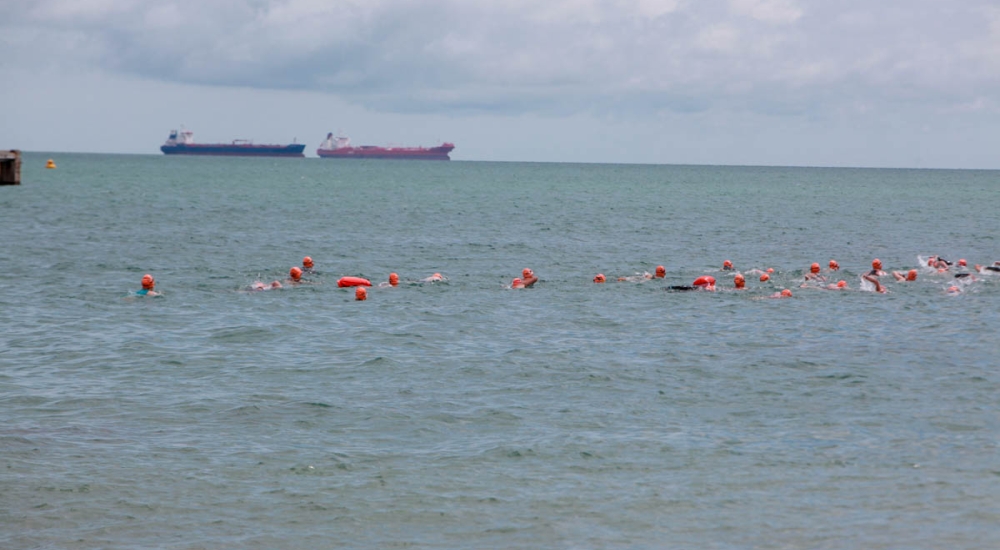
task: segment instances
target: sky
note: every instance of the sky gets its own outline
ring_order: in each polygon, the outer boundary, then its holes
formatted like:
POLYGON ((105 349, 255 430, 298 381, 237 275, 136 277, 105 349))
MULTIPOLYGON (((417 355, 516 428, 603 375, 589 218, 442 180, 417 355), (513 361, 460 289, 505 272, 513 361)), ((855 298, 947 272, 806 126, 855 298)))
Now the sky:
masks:
POLYGON ((305 143, 310 157, 329 131, 349 136, 354 144, 430 146, 453 141, 453 160, 691 164, 948 168, 1000 168, 1000 5, 994 0, 179 0, 0 0, 0 150, 156 154, 171 129, 185 127, 203 144, 251 138, 256 143, 305 143))

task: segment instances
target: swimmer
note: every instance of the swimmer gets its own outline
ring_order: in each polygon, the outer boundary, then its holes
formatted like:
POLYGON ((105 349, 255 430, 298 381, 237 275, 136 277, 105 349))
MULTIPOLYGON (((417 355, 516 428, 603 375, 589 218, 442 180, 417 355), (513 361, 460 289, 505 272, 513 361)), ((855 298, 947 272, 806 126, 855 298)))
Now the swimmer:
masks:
POLYGON ((357 286, 355 293, 355 301, 365 301, 367 298, 367 293, 366 289, 362 286, 357 286))
POLYGON ((436 282, 443 282, 448 280, 439 273, 434 273, 434 274, 421 280, 421 282, 425 282, 429 283, 436 282))
POLYGON ((893 271, 892 274, 895 279, 900 282, 911 282, 916 280, 918 274, 916 269, 910 269, 905 275, 899 271, 893 271))
POLYGON ((839 263, 835 260, 831 259, 829 262, 829 270, 832 271, 838 271, 840 268, 839 263))
POLYGON ((762 273, 759 278, 760 282, 765 282, 769 281, 770 277, 768 273, 762 273))
POLYGON ((154 290, 155 286, 155 280, 150 274, 146 274, 142 277, 141 282, 142 288, 134 293, 137 296, 144 296, 153 297, 161 295, 154 290))
POLYGON ((823 288, 830 290, 847 290, 847 284, 845 280, 841 280, 834 284, 830 284, 823 288))
POLYGON ((393 272, 389 274, 388 282, 379 283, 379 287, 383 287, 390 286, 394 287, 398 286, 399 282, 399 275, 393 272))
POLYGON ((525 287, 521 278, 514 278, 512 281, 510 288, 513 289, 524 289, 525 287))
POLYGON ((723 263, 722 270, 727 271, 732 270, 734 269, 733 265, 731 261, 727 259, 723 263))
POLYGON ((652 279, 653 275, 647 272, 642 273, 644 274, 638 274, 631 276, 621 276, 617 278, 617 281, 622 282, 641 282, 652 279))
POLYGON ((876 277, 885 276, 886 274, 882 269, 882 261, 876 258, 872 262, 872 270, 866 276, 876 277))
POLYGON ((810 273, 805 274, 805 280, 808 281, 813 280, 825 282, 826 278, 820 274, 820 264, 813 262, 810 267, 810 273))
POLYGON ((745 278, 742 274, 738 273, 734 276, 734 288, 737 290, 745 290, 745 278))
POLYGON ((928 266, 936 269, 940 272, 947 271, 953 263, 944 259, 939 256, 930 256, 928 259, 928 266))
POLYGON ((875 292, 881 293, 885 293, 886 289, 882 286, 877 276, 871 275, 870 273, 862 276, 862 280, 863 279, 873 284, 875 288, 875 292))
POLYGON ((276 280, 268 284, 260 281, 256 281, 250 285, 249 290, 254 291, 262 291, 274 289, 278 289, 283 288, 282 284, 276 280))
POLYGON ((697 278, 696 278, 692 284, 696 288, 708 291, 714 291, 716 282, 715 278, 710 276, 702 276, 697 278))
POLYGON ((308 273, 313 273, 314 263, 310 256, 305 256, 302 261, 303 268, 303 272, 308 273))
POLYGON ((992 265, 984 267, 978 271, 981 271, 984 269, 989 271, 1000 272, 1000 261, 995 261, 992 265))
POLYGON ((793 297, 792 291, 789 289, 784 289, 781 291, 773 294, 768 297, 774 299, 789 298, 793 297))
POLYGON ((524 268, 522 272, 522 282, 525 288, 531 287, 533 285, 539 280, 530 268, 524 268))
POLYGON ((302 276, 302 269, 296 266, 290 269, 289 274, 289 278, 288 282, 291 284, 299 284, 303 282, 301 278, 302 276))
POLYGON ((654 277, 657 278, 665 278, 665 267, 661 265, 660 265, 656 267, 654 277))
POLYGON ((593 282, 598 284, 607 282, 606 281, 606 276, 600 273, 593 278, 593 282))
POLYGON ((947 294, 952 295, 958 295, 962 293, 962 289, 957 286, 953 285, 946 290, 947 294))

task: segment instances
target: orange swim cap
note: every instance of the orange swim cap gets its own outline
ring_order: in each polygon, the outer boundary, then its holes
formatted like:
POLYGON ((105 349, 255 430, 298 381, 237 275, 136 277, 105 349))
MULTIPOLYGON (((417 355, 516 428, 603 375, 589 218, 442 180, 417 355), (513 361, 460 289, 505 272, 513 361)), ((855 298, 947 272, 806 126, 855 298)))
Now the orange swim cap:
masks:
POLYGON ((907 281, 915 281, 917 278, 917 270, 913 269, 912 269, 908 271, 906 278, 907 281))
POLYGON ((845 288, 847 285, 846 281, 844 280, 839 280, 836 286, 839 288, 845 288))
POLYGON ((958 265, 961 266, 967 266, 967 263, 965 259, 961 259, 958 261, 958 265))
POLYGON ((302 262, 304 267, 308 268, 312 268, 314 266, 312 258, 309 256, 305 256, 302 262))
POLYGON ((813 273, 819 273, 820 271, 820 267, 819 263, 812 263, 810 267, 810 271, 813 273))
POLYGON ((734 283, 736 288, 740 289, 745 287, 745 279, 743 275, 741 274, 736 274, 734 278, 734 283))
POLYGON ((302 270, 298 267, 292 267, 289 273, 291 278, 296 281, 300 280, 302 274, 302 270))
POLYGON ((149 274, 145 274, 142 278, 141 283, 143 289, 149 290, 153 289, 155 285, 155 281, 153 277, 149 274))
POLYGON ((831 259, 829 262, 829 268, 832 270, 839 270, 839 265, 837 261, 831 259))
POLYGON ((366 300, 367 296, 367 292, 365 288, 361 286, 356 287, 355 296, 356 301, 362 301, 366 300))
POLYGON ((522 278, 526 279, 530 278, 533 274, 533 271, 529 268, 524 268, 522 271, 522 278))
POLYGON ((960 291, 959 287, 956 286, 952 286, 948 288, 948 292, 955 293, 960 291))
POLYGON ((762 274, 761 273, 760 280, 761 282, 765 282, 769 280, 769 275, 766 273, 762 274))
POLYGON ((781 291, 781 296, 784 297, 792 297, 792 291, 789 289, 785 289, 781 291))
POLYGON ((391 286, 397 286, 399 282, 399 278, 398 274, 394 273, 390 273, 389 276, 389 282, 391 286))
POLYGON ((729 260, 725 260, 723 263, 723 267, 726 268, 730 268, 730 270, 733 266, 732 262, 729 260))
POLYGON ((767 268, 766 272, 769 273, 769 274, 774 272, 774 269, 772 268, 767 268))
POLYGON ((523 288, 523 281, 519 278, 514 278, 511 284, 512 288, 523 288))
POLYGON ((656 267, 655 271, 655 275, 657 278, 661 278, 665 277, 665 267, 661 265, 660 265, 656 267))
POLYGON ((602 283, 606 282, 606 280, 605 275, 599 273, 594 277, 593 282, 596 283, 602 283))
POLYGON ((872 261, 872 265, 873 269, 880 270, 882 267, 882 262, 878 259, 877 258, 872 261))

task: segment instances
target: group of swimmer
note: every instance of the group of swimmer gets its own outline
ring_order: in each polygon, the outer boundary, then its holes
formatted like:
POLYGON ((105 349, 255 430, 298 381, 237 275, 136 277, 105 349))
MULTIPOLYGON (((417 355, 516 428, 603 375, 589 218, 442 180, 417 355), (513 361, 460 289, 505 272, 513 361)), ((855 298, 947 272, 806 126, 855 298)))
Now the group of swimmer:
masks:
MULTIPOLYGON (((812 288, 828 290, 846 290, 850 288, 845 280, 831 282, 841 265, 835 260, 829 260, 827 274, 823 273, 819 262, 812 263, 799 288, 812 288)), ((316 273, 313 259, 309 256, 304 256, 301 267, 297 266, 290 268, 288 278, 284 282, 277 280, 267 283, 257 280, 244 290, 251 291, 263 291, 311 283, 303 276, 316 273)), ((954 277, 960 281, 971 282, 976 280, 974 273, 970 272, 965 258, 958 260, 957 265, 938 256, 930 256, 926 262, 927 267, 939 273, 946 273, 955 268, 954 277)), ((730 260, 724 260, 721 271, 735 271, 732 288, 727 290, 746 290, 746 275, 759 275, 760 283, 768 282, 774 272, 774 268, 747 270, 745 274, 737 271, 730 260)), ((671 291, 717 291, 716 278, 709 275, 698 276, 690 285, 674 285, 665 288, 671 291)), ((879 278, 887 276, 879 259, 873 259, 871 269, 859 278, 871 285, 878 294, 889 291, 879 278)), ((371 281, 365 278, 347 276, 337 280, 338 287, 355 287, 355 300, 362 301, 367 299, 367 288, 372 286, 371 281)), ((524 268, 520 277, 514 277, 508 289, 522 289, 534 286, 539 280, 531 268, 524 268)), ((661 265, 656 267, 653 274, 647 273, 617 277, 618 282, 637 282, 666 278, 666 268, 661 265)), ((155 290, 155 279, 149 274, 145 274, 141 281, 142 289, 135 292, 135 296, 160 296, 155 290)), ((906 272, 892 270, 891 274, 897 282, 904 283, 917 281, 918 269, 911 269, 906 272)), ((1000 272, 1000 260, 986 266, 976 264, 973 268, 975 273, 1000 272)), ((378 287, 397 287, 400 281, 398 273, 390 273, 387 282, 378 283, 378 287)), ((444 282, 448 279, 437 272, 430 276, 413 282, 424 283, 444 282)), ((770 298, 789 298, 793 296, 792 291, 786 288, 767 297, 770 298)), ((608 278, 599 272, 592 280, 597 284, 607 283, 608 278)), ((958 285, 952 285, 946 290, 950 294, 956 294, 962 291, 958 285)))

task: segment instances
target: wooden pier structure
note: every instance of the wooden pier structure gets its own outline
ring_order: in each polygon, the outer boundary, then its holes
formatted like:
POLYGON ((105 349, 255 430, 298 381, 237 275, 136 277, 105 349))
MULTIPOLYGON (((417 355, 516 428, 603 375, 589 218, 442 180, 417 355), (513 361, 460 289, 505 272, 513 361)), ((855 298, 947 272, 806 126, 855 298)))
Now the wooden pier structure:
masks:
POLYGON ((18 150, 11 150, 9 151, 0 151, 0 185, 19 185, 21 181, 21 152, 18 150))

